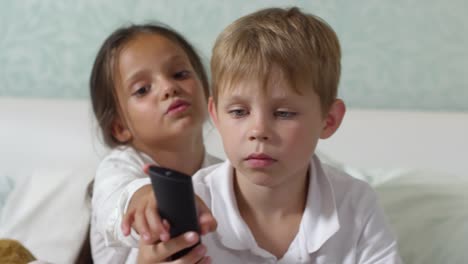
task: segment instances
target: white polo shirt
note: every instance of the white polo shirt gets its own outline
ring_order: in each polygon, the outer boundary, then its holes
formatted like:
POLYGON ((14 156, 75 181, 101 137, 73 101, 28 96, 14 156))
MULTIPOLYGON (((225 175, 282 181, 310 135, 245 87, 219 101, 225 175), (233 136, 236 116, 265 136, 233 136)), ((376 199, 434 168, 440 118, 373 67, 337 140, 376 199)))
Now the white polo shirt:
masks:
POLYGON ((195 191, 211 209, 214 216, 218 222, 218 230, 202 238, 203 243, 208 247, 208 255, 212 257, 214 263, 244 264, 251 263, 324 263, 328 264, 337 263, 341 264, 362 263, 401 263, 395 239, 385 220, 383 211, 378 204, 376 194, 367 183, 351 177, 345 173, 323 164, 314 156, 311 162, 310 176, 306 207, 301 221, 299 230, 284 256, 280 259, 258 246, 249 228, 239 214, 233 189, 233 168, 228 161, 200 170, 193 177, 195 191))

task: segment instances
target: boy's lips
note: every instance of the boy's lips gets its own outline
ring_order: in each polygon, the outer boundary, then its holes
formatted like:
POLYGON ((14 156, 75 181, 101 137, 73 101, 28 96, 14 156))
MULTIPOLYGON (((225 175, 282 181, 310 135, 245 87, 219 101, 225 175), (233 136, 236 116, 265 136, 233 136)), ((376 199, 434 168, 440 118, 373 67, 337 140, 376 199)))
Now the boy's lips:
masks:
POLYGON ((190 103, 184 100, 178 99, 177 99, 170 104, 166 111, 166 114, 170 114, 177 113, 181 112, 187 109, 190 105, 190 103))
POLYGON ((250 155, 245 159, 245 160, 250 167, 255 168, 264 168, 269 166, 276 162, 277 160, 268 155, 261 153, 255 153, 250 155))

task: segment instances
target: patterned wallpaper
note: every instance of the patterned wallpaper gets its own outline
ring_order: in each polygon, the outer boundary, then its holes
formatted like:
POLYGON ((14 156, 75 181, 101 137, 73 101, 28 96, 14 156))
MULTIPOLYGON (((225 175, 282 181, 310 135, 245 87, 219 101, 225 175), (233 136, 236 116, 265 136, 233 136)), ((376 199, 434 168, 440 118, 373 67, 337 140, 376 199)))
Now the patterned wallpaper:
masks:
POLYGON ((119 0, 63 0, 59 1, 47 0, 0 1, 0 96, 72 98, 88 98, 87 84, 92 63, 99 46, 106 36, 117 27, 124 24, 157 20, 170 25, 185 35, 199 50, 208 63, 212 45, 218 33, 228 24, 238 17, 263 7, 296 5, 325 19, 335 28, 341 41, 343 50, 343 72, 340 87, 340 94, 350 107, 428 110, 468 111, 468 7, 468 2, 464 0, 441 1, 437 0, 372 0, 350 1, 344 0, 296 1, 265 0, 261 1, 170 0, 141 0, 137 1, 119 0))

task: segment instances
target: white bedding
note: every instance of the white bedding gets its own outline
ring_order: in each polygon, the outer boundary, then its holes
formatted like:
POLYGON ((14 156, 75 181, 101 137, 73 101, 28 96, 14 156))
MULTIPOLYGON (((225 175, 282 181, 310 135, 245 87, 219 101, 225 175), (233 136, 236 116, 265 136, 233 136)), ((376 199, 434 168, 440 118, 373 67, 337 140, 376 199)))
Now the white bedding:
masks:
MULTIPOLYGON (((430 171, 411 170, 394 172, 387 171, 386 174, 394 174, 384 181, 380 181, 375 187, 390 222, 398 237, 400 251, 406 263, 418 264, 443 263, 466 263, 468 256, 467 246, 468 242, 468 191, 468 177, 464 178, 452 175, 430 171)), ((377 178, 386 173, 373 175, 377 178)))
MULTIPOLYGON (((331 139, 320 142, 319 147, 322 158, 345 170, 354 176, 368 181, 375 187, 390 221, 396 232, 405 263, 464 263, 468 257, 465 248, 468 243, 467 200, 468 138, 468 113, 429 113, 357 110, 350 109, 340 130, 331 139)), ((0 97, 0 158, 1 162, 0 177, 11 176, 13 189, 2 184, 0 191, 0 207, 2 193, 9 195, 0 214, 0 236, 18 239, 26 245, 38 258, 59 263, 70 263, 77 254, 86 231, 89 213, 84 195, 87 184, 93 177, 95 166, 105 150, 96 138, 97 131, 92 122, 89 104, 84 100, 68 100, 16 99, 0 97)), ((221 142, 216 130, 208 125, 205 134, 208 152, 224 158, 221 142)))

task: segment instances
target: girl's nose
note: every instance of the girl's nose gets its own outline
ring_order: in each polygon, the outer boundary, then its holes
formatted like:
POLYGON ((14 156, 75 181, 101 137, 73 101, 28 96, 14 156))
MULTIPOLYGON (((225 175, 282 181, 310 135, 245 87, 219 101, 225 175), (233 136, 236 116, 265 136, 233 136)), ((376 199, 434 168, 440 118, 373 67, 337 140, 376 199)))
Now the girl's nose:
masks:
POLYGON ((166 80, 162 82, 163 90, 163 99, 167 99, 171 98, 180 94, 180 88, 175 81, 170 80, 166 80))

